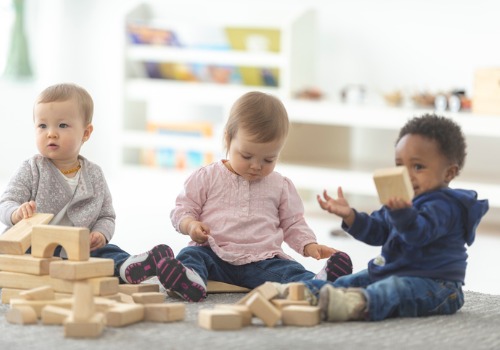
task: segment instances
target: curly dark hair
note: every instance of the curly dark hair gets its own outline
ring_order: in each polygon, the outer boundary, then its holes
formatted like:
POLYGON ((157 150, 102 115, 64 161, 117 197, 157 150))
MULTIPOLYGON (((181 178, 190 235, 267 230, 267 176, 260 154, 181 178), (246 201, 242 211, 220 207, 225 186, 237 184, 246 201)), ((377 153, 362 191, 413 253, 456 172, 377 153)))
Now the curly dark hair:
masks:
POLYGON ((463 133, 460 126, 450 118, 428 113, 421 116, 410 119, 402 128, 396 141, 396 145, 406 134, 411 134, 420 135, 429 139, 434 140, 438 143, 440 150, 444 156, 452 162, 458 164, 458 173, 463 168, 465 161, 467 144, 463 133))

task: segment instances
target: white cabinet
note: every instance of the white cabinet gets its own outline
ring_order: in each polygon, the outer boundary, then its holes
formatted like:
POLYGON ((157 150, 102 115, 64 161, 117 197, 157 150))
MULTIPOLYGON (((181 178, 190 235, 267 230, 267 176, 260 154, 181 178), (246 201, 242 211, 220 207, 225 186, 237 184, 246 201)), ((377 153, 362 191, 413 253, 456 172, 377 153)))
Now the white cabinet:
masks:
POLYGON ((134 42, 128 34, 124 51, 125 63, 123 120, 120 141, 121 159, 122 165, 137 166, 154 163, 159 159, 161 164, 153 164, 160 168, 178 169, 186 166, 170 159, 183 152, 197 152, 207 156, 192 168, 220 157, 222 150, 222 129, 230 107, 237 98, 247 91, 259 90, 285 98, 291 97, 295 92, 308 86, 313 79, 313 54, 315 13, 308 9, 272 10, 272 6, 247 9, 236 5, 221 12, 214 8, 204 11, 168 6, 161 1, 150 0, 143 3, 129 12, 126 17, 126 27, 135 30, 134 35, 142 35, 141 29, 150 29, 143 37, 148 39, 148 34, 170 35, 162 44, 147 44, 134 42), (194 127, 196 132, 190 132, 189 126, 194 127))
MULTIPOLYGON (((342 186, 345 194, 353 199, 354 204, 364 210, 376 210, 379 205, 372 176, 374 169, 394 166, 394 146, 399 130, 409 118, 434 111, 419 109, 345 105, 336 103, 287 100, 286 104, 292 124, 292 130, 277 170, 291 178, 299 189, 304 199, 310 203, 309 211, 320 210, 314 198, 325 189, 335 196, 337 187, 342 186)), ((477 190, 479 198, 489 198, 490 210, 485 219, 486 222, 498 224, 497 214, 500 209, 500 163, 496 161, 496 155, 500 148, 500 116, 477 115, 466 112, 455 113, 447 112, 437 114, 452 118, 461 126, 467 141, 467 158, 462 173, 451 183, 451 187, 477 190)))

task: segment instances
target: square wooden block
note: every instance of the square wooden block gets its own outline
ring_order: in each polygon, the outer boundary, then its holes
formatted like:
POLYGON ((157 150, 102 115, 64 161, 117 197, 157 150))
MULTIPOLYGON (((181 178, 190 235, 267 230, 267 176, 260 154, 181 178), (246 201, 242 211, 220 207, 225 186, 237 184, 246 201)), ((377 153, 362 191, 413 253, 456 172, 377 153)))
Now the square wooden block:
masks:
POLYGON ((375 171, 373 177, 381 204, 387 204, 390 198, 397 197, 407 201, 411 201, 414 195, 413 186, 412 186, 408 170, 405 166, 398 166, 398 167, 379 169, 375 171))

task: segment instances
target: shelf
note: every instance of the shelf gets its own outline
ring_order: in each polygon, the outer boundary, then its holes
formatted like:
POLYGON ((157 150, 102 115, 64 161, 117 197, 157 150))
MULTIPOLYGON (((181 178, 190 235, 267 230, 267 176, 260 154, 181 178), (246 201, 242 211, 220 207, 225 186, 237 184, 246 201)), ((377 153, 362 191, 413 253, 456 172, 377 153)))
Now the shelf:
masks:
POLYGON ((244 51, 222 50, 194 49, 141 45, 128 45, 126 55, 129 60, 141 62, 183 62, 220 65, 245 66, 268 68, 278 68, 286 64, 286 59, 282 54, 269 52, 250 52, 244 51))
POLYGON ((170 134, 159 134, 143 131, 127 131, 122 133, 120 143, 121 141, 123 147, 151 149, 162 148, 166 148, 190 150, 219 153, 223 141, 212 137, 181 136, 170 134))
POLYGON ((278 92, 278 88, 266 87, 257 87, 238 85, 189 82, 181 82, 168 80, 140 78, 129 79, 126 83, 126 93, 127 97, 132 99, 149 101, 158 100, 165 100, 172 96, 175 102, 184 102, 200 104, 223 104, 229 106, 232 102, 245 93, 254 90, 275 94, 278 92))
MULTIPOLYGON (((318 102, 291 100, 286 100, 285 104, 287 108, 291 122, 322 125, 328 125, 343 126, 357 128, 364 128, 394 130, 399 130, 408 119, 426 113, 433 113, 433 109, 426 109, 404 108, 380 106, 370 106, 348 105, 330 102, 318 102)), ((460 124, 465 135, 477 136, 496 137, 500 137, 500 116, 478 115, 467 112, 452 113, 452 112, 445 111, 435 113, 451 118, 460 124)))

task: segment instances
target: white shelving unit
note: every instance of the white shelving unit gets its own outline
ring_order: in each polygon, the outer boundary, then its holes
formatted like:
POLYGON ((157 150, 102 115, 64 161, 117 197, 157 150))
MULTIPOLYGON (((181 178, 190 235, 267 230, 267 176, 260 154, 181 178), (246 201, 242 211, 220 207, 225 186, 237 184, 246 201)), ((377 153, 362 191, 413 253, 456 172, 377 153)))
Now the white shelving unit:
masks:
MULTIPOLYGON (((326 102, 316 102, 288 100, 286 104, 293 127, 290 137, 277 170, 290 177, 307 198, 307 192, 310 192, 309 200, 315 202, 315 195, 326 189, 334 196, 339 185, 348 196, 361 196, 361 203, 373 209, 378 208, 377 196, 372 176, 374 169, 394 166, 394 146, 399 130, 408 119, 426 113, 432 113, 432 110, 375 106, 357 106, 326 102)), ((478 115, 466 112, 453 113, 449 112, 437 113, 453 119, 461 126, 467 139, 468 151, 467 159, 463 171, 452 183, 451 187, 477 190, 479 198, 488 198, 491 210, 487 215, 489 221, 495 221, 494 212, 500 210, 500 166, 491 158, 500 147, 500 116, 478 115)))
POLYGON ((222 33, 228 28, 259 34, 266 30, 278 33, 278 48, 237 50, 230 47, 222 49, 216 45, 212 48, 202 47, 134 44, 127 40, 124 51, 125 62, 124 89, 124 109, 123 124, 119 139, 121 152, 122 165, 135 167, 142 165, 141 154, 143 149, 155 149, 166 148, 184 151, 188 149, 212 153, 216 159, 222 151, 222 128, 232 103, 244 93, 253 90, 259 90, 285 98, 291 97, 295 91, 304 87, 312 80, 313 52, 315 13, 308 9, 301 9, 286 11, 282 9, 274 11, 269 7, 247 11, 234 4, 234 9, 227 9, 217 16, 199 11, 168 7, 160 1, 150 0, 143 3, 130 11, 126 17, 126 23, 141 23, 154 25, 174 32, 178 28, 202 28, 215 29, 222 33), (145 68, 145 62, 161 64, 166 63, 212 65, 220 66, 266 68, 278 73, 276 86, 254 86, 230 83, 197 82, 151 78, 145 68), (207 121, 213 124, 214 132, 212 136, 200 137, 155 134, 147 131, 147 124, 152 121, 164 122, 207 121), (302 53, 309 52, 308 56, 302 53))

